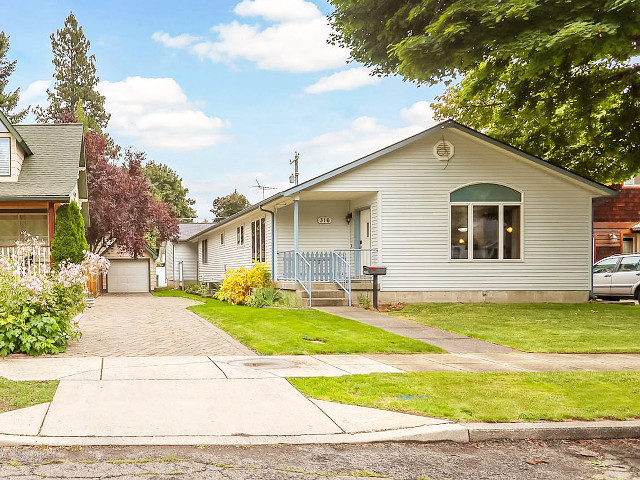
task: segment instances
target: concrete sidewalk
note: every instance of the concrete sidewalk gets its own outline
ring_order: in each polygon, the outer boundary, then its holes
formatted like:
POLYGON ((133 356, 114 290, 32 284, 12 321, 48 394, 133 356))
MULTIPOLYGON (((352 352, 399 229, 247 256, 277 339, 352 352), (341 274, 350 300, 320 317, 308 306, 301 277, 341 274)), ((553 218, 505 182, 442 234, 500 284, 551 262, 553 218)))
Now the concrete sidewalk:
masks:
MULTIPOLYGON (((93 445, 261 444, 286 443, 343 443, 381 441, 432 441, 447 440, 464 442, 495 438, 603 438, 640 436, 640 422, 571 422, 540 424, 510 424, 504 425, 458 424, 445 420, 314 400, 305 397, 286 381, 286 376, 335 376, 377 372, 401 373, 423 362, 468 371, 482 371, 473 362, 501 363, 505 359, 491 360, 477 355, 331 355, 271 357, 231 356, 80 358, 8 358, 0 361, 0 376, 20 380, 60 379, 60 385, 51 403, 0 414, 0 444, 93 445), (440 363, 429 357, 440 357, 440 363)), ((640 355, 611 356, 598 367, 618 359, 628 367, 640 368, 640 355)), ((591 368, 592 364, 580 366, 586 359, 576 358, 575 368, 591 368)), ((517 353, 504 356, 521 356, 517 353)))
POLYGON ((391 316, 374 311, 351 307, 313 307, 317 310, 370 325, 398 335, 422 341, 452 353, 504 353, 517 351, 511 348, 439 329, 408 320, 391 316))

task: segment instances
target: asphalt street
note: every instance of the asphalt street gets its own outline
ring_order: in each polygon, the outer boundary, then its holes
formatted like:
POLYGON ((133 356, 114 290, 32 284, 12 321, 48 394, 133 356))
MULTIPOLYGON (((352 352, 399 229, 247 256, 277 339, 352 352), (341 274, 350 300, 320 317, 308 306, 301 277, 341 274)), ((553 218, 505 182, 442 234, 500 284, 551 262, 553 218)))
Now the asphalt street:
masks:
POLYGON ((410 443, 386 443, 355 445, 196 446, 188 447, 3 447, 0 451, 0 478, 10 480, 38 478, 55 479, 94 479, 98 478, 121 479, 137 478, 158 479, 316 479, 328 478, 351 479, 370 477, 401 479, 446 480, 516 480, 585 479, 594 480, 640 479, 640 440, 592 440, 588 441, 501 441, 461 444, 447 442, 426 444, 410 443))

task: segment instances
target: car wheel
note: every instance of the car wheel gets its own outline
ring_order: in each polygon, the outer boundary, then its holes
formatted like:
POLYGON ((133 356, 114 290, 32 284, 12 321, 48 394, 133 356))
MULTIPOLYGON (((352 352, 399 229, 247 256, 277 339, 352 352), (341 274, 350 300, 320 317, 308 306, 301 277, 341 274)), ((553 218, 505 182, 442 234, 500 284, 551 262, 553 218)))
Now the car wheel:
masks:
POLYGON ((636 300, 640 303, 640 286, 636 288, 635 294, 634 296, 636 300))

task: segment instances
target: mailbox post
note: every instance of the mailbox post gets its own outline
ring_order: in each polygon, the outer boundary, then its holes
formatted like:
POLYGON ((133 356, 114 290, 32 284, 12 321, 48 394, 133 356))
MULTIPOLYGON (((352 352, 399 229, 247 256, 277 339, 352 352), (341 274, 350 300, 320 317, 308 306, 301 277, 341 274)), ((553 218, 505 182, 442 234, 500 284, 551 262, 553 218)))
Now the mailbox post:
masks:
POLYGON ((363 266, 363 274, 367 275, 371 275, 373 278, 373 305, 376 310, 378 309, 378 276, 382 275, 386 275, 386 267, 363 266))

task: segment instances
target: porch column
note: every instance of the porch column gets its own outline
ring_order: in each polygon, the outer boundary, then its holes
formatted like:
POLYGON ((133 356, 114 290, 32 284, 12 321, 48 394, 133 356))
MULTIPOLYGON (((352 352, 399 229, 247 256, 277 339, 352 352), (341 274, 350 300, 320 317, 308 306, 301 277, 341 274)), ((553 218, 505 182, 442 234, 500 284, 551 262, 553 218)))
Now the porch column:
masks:
POLYGON ((50 256, 50 264, 53 265, 53 260, 51 247, 55 229, 55 207, 53 202, 49 202, 48 205, 48 237, 49 235, 48 244, 50 256))
POLYGON ((294 234, 294 275, 296 281, 298 278, 298 262, 297 257, 299 245, 299 197, 294 197, 294 216, 293 220, 294 234))

